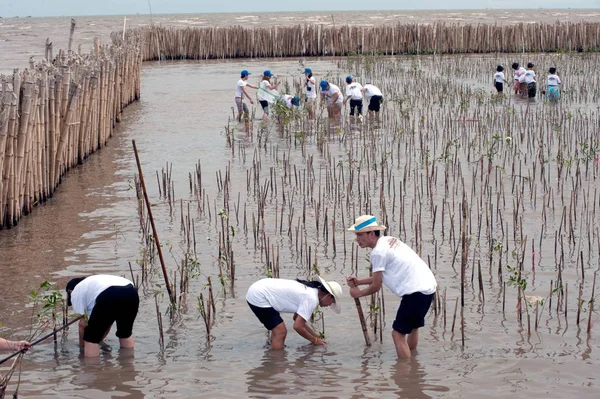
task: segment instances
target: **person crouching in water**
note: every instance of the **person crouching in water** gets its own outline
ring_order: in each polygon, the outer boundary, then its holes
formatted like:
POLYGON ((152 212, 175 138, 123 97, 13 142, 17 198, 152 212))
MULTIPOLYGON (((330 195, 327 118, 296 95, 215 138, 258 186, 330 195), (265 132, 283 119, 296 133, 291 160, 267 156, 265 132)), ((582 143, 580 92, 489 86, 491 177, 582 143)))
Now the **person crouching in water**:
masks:
POLYGON ((343 103, 344 107, 348 99, 350 99, 350 116, 353 117, 355 116, 355 108, 358 112, 358 116, 361 121, 362 119, 363 98, 362 91, 363 87, 360 83, 353 81, 353 76, 347 76, 345 80, 346 82, 346 96, 344 99, 343 103))
POLYGON ((504 83, 508 83, 506 80, 503 72, 504 68, 502 65, 498 65, 496 69, 496 71, 493 77, 493 84, 497 91, 498 96, 499 95, 503 95, 503 91, 504 83))
POLYGON ((300 104, 300 98, 296 96, 292 96, 288 94, 286 94, 281 96, 279 100, 285 104, 288 109, 292 109, 295 105, 297 108, 300 104))
POLYGON ((68 306, 72 306, 74 313, 87 316, 79 320, 79 345, 84 348, 84 357, 97 357, 99 353, 99 343, 106 337, 116 320, 117 330, 116 334, 119 339, 121 348, 134 348, 134 341, 132 335, 132 330, 139 306, 139 298, 138 293, 132 282, 122 277, 110 275, 93 275, 88 277, 71 279, 67 284, 66 289, 68 306))
POLYGON ((317 306, 330 306, 334 312, 339 314, 341 309, 337 302, 342 294, 342 287, 335 281, 326 281, 318 276, 316 281, 294 280, 274 278, 264 278, 251 285, 246 295, 246 299, 250 308, 262 324, 272 333, 271 340, 271 346, 273 350, 283 349, 287 333, 286 326, 279 313, 293 313, 293 327, 296 332, 314 345, 325 345, 326 343, 316 332, 311 329, 308 322, 317 306))
POLYGON ((339 87, 324 80, 320 82, 322 104, 325 103, 327 104, 327 108, 329 121, 329 126, 331 127, 340 122, 341 116, 341 112, 343 104, 343 96, 339 88, 339 87))
POLYGON ((365 94, 365 98, 369 103, 368 107, 369 113, 369 120, 377 119, 380 109, 381 103, 383 102, 383 98, 382 93, 379 88, 367 82, 361 91, 365 94))
POLYGON ((526 86, 527 97, 528 97, 530 101, 534 101, 536 96, 537 88, 536 75, 534 69, 534 64, 530 62, 527 65, 527 69, 524 74, 520 78, 520 82, 525 84, 526 86))
POLYGON ((278 96, 277 92, 275 91, 279 85, 279 82, 275 84, 271 84, 271 78, 273 75, 270 70, 265 70, 263 73, 263 78, 259 85, 259 88, 257 94, 260 103, 264 112, 263 117, 263 121, 267 121, 269 114, 269 104, 274 103, 278 96))

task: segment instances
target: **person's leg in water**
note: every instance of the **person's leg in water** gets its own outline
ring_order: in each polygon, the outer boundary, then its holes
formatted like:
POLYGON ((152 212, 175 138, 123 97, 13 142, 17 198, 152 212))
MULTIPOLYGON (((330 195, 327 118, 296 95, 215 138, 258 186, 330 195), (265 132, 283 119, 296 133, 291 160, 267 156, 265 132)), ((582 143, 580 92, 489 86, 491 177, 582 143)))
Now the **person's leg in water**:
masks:
POLYGON ((276 327, 271 330, 271 348, 274 350, 279 350, 284 348, 285 341, 287 334, 287 329, 283 321, 276 326, 276 327))

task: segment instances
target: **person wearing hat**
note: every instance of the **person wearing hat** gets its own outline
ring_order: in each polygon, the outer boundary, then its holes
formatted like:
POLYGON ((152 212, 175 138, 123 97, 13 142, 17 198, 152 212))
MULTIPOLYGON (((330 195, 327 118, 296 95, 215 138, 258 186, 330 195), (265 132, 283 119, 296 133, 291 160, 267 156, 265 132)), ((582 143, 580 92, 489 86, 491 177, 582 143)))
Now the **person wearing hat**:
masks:
POLYGON ((119 339, 121 348, 134 348, 134 341, 132 335, 132 330, 139 306, 139 298, 137 290, 131 281, 122 277, 110 275, 93 275, 88 277, 71 279, 67 284, 66 289, 68 306, 72 306, 74 313, 85 315, 79 322, 79 345, 84 348, 84 357, 95 357, 99 355, 99 344, 106 336, 116 320, 117 330, 116 334, 119 339))
POLYGON ((353 298, 357 298, 373 294, 381 288, 382 284, 395 294, 402 298, 392 326, 392 336, 398 358, 411 358, 411 350, 416 349, 418 342, 418 329, 424 326, 425 322, 424 318, 428 311, 436 291, 437 285, 435 278, 428 266, 410 247, 396 237, 386 236, 381 233, 387 228, 377 223, 376 217, 370 215, 363 215, 358 217, 348 231, 355 233, 358 245, 362 248, 371 248, 370 259, 372 266, 372 276, 362 279, 352 276, 347 276, 347 283, 350 288, 350 294, 353 298), (360 285, 368 285, 361 290, 360 285))
POLYGON ((300 101, 299 97, 295 96, 292 96, 288 94, 287 94, 280 96, 280 100, 285 104, 288 109, 292 109, 294 105, 295 106, 297 107, 300 105, 300 101))
POLYGON ((255 104, 252 99, 246 91, 246 87, 257 89, 259 88, 247 82, 248 78, 251 73, 246 70, 241 70, 241 77, 236 86, 235 95, 235 99, 236 105, 238 112, 238 117, 237 115, 238 122, 241 122, 242 113, 244 114, 247 120, 249 113, 248 108, 243 101, 244 96, 247 97, 251 104, 255 104))
POLYGON ((280 82, 273 84, 272 85, 270 79, 274 76, 270 70, 265 70, 263 73, 263 77, 260 83, 257 95, 260 103, 264 112, 263 116, 263 120, 267 120, 269 113, 269 104, 273 103, 280 97, 276 90, 280 82))
POLYGON ((341 117, 341 112, 343 105, 344 98, 338 86, 330 83, 325 80, 321 80, 320 84, 322 100, 326 100, 329 120, 334 122, 338 121, 341 117))
POLYGON ((326 281, 319 276, 315 281, 309 281, 298 279, 294 280, 274 278, 264 278, 252 284, 248 290, 246 297, 249 306, 259 320, 271 333, 271 349, 283 349, 287 333, 286 326, 279 313, 293 313, 293 327, 296 332, 314 345, 325 345, 326 343, 320 336, 311 329, 308 323, 317 306, 331 307, 334 312, 339 314, 341 310, 337 302, 342 294, 341 285, 334 281, 326 281))
POLYGON ((346 95, 343 102, 344 107, 348 99, 350 99, 350 116, 353 117, 355 116, 355 108, 357 109, 360 120, 362 120, 362 116, 363 98, 362 92, 363 86, 359 83, 354 81, 352 76, 348 75, 345 79, 346 83, 346 95))
POLYGON ((313 76, 311 68, 305 68, 304 72, 305 78, 306 102, 306 107, 308 114, 309 119, 315 119, 315 104, 317 96, 316 89, 316 81, 313 76))

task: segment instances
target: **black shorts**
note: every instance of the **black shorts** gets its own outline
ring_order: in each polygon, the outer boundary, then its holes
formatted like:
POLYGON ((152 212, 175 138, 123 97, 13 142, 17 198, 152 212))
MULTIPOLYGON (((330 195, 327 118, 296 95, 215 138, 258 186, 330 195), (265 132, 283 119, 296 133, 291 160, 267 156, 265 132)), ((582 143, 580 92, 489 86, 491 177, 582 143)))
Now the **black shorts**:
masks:
POLYGON ((248 305, 259 320, 268 330, 272 330, 278 325, 283 322, 283 320, 280 315, 278 311, 271 307, 265 308, 258 307, 248 302, 248 305))
POLYGON ((370 102, 368 108, 369 111, 373 111, 378 112, 380 111, 380 105, 383 100, 383 97, 378 95, 376 95, 371 97, 370 102))
POLYGON ((537 90, 537 86, 536 82, 532 82, 527 84, 527 88, 528 98, 535 98, 537 90))
POLYGON ((394 321, 392 326, 394 330, 402 334, 410 334, 412 330, 425 326, 425 321, 424 319, 430 307, 434 294, 428 295, 418 292, 403 296, 394 321))
POLYGON ((353 116, 355 115, 355 109, 356 107, 360 116, 362 113, 363 102, 362 99, 350 99, 350 115, 353 116))
POLYGON ((495 82, 495 87, 498 93, 503 92, 503 82, 495 82))
POLYGON ((267 115, 269 112, 268 108, 269 106, 269 102, 265 100, 260 100, 259 102, 261 105, 263 110, 267 115))
POLYGON ((132 284, 125 286, 113 286, 106 289, 97 296, 95 305, 93 309, 84 333, 84 341, 92 343, 99 343, 115 321, 117 324, 117 330, 116 335, 120 338, 129 338, 132 334, 132 329, 139 307, 139 297, 137 291, 132 284))

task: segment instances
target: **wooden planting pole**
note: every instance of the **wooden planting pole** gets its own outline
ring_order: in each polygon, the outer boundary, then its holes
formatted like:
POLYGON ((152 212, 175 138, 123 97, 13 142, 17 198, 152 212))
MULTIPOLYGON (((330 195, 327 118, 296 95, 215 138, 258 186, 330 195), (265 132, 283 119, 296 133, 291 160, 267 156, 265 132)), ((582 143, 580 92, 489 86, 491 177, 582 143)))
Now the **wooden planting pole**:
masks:
POLYGON ((152 213, 151 204, 150 204, 146 188, 141 165, 136 145, 135 140, 132 140, 133 147, 141 186, 148 215, 153 231, 154 240, 159 257, 166 287, 171 302, 174 306, 176 303, 176 299, 172 292, 171 286, 169 282, 168 272, 167 272, 157 231, 152 213))

